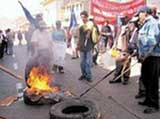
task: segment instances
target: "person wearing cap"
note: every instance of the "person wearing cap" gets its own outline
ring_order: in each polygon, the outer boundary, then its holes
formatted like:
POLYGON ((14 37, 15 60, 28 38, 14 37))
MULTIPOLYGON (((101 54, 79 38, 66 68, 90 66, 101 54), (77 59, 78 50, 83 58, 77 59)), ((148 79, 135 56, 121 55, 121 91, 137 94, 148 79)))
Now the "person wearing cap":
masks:
POLYGON ((47 27, 46 23, 42 20, 41 19, 38 23, 39 27, 34 31, 32 36, 31 39, 31 43, 33 47, 33 51, 30 58, 38 56, 44 57, 41 59, 45 58, 43 59, 47 59, 46 62, 45 61, 47 67, 45 67, 49 70, 50 74, 52 70, 51 71, 52 66, 53 56, 52 50, 53 46, 53 42, 52 40, 51 33, 47 28, 47 27))
POLYGON ((33 45, 35 50, 44 49, 48 47, 48 43, 52 42, 51 41, 51 35, 47 29, 47 26, 45 22, 44 21, 40 21, 38 22, 39 28, 35 30, 32 36, 31 41, 33 45))
POLYGON ((43 14, 41 13, 37 13, 35 16, 35 21, 33 26, 36 28, 39 28, 39 22, 42 21, 43 21, 43 14))
POLYGON ((116 61, 116 68, 114 76, 114 78, 110 80, 109 81, 110 84, 121 83, 125 85, 128 84, 129 74, 130 74, 129 71, 125 73, 120 77, 119 76, 123 73, 123 69, 124 70, 129 66, 127 62, 127 64, 128 65, 124 66, 124 62, 128 56, 128 54, 125 50, 126 46, 125 45, 126 45, 124 41, 125 41, 127 35, 128 38, 128 30, 129 32, 128 26, 129 18, 127 16, 123 16, 121 19, 121 23, 122 22, 119 30, 117 34, 116 35, 114 42, 114 44, 112 48, 117 50, 118 53, 116 53, 117 55, 118 56, 114 57, 116 61), (119 77, 118 79, 116 78, 119 77), (125 46, 125 48, 123 47, 125 46))
MULTIPOLYGON (((129 83, 130 75, 130 71, 131 57, 134 56, 136 48, 138 47, 136 46, 137 40, 137 24, 138 18, 133 17, 128 23, 123 34, 122 35, 121 43, 122 42, 121 50, 118 55, 118 52, 116 57, 115 55, 117 69, 116 72, 116 76, 115 78, 117 79, 113 79, 108 82, 111 83, 117 83, 122 82, 123 85, 125 85, 129 83), (119 75, 121 75, 121 78, 119 79, 116 78, 119 75), (123 73, 123 72, 127 71, 125 70, 129 70, 125 73, 123 73)), ((114 55, 113 53, 112 55, 114 55)))
POLYGON ((62 27, 61 21, 59 20, 56 21, 56 26, 54 30, 52 32, 52 39, 55 45, 54 46, 54 64, 53 68, 54 70, 58 70, 60 74, 61 73, 64 73, 65 55, 66 53, 65 54, 67 46, 66 39, 66 35, 65 31, 62 27))
POLYGON ((149 114, 151 113, 158 112, 159 108, 159 96, 158 89, 159 85, 160 63, 160 48, 158 44, 159 40, 158 37, 160 37, 160 31, 158 27, 158 23, 156 19, 155 20, 151 14, 151 9, 147 6, 143 6, 138 10, 139 21, 142 25, 139 31, 138 36, 138 54, 139 60, 142 64, 142 71, 141 73, 142 81, 146 90, 145 98, 144 101, 140 102, 137 103, 140 105, 147 106, 145 110, 144 111, 145 114, 149 114))

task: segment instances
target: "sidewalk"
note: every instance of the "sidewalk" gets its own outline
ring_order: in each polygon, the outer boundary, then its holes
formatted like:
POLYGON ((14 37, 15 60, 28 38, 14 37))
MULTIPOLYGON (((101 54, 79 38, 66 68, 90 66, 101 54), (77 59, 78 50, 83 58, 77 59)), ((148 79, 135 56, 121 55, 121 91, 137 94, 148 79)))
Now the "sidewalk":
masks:
MULTIPOLYGON (((143 110, 146 108, 137 104, 139 100, 140 101, 144 99, 138 100, 134 98, 138 91, 138 80, 140 73, 140 66, 142 66, 138 63, 132 67, 131 70, 131 75, 130 82, 128 85, 116 84, 109 84, 108 81, 113 78, 113 74, 104 80, 95 87, 96 88, 91 90, 84 96, 87 98, 94 101, 100 109, 103 115, 103 119, 156 119, 160 118, 160 113, 158 112, 159 113, 148 114, 150 115, 143 114, 143 110)), ((112 70, 115 66, 115 64, 114 60, 110 55, 108 52, 105 53, 99 56, 98 61, 99 65, 94 67, 93 68, 94 82, 91 84, 89 84, 90 85, 93 85, 99 80, 106 74, 112 70)), ((132 65, 137 62, 135 58, 132 58, 132 62, 131 65, 132 65)), ((72 73, 77 75, 72 76, 75 77, 78 75, 74 72, 72 73)), ((88 84, 84 83, 86 84, 84 85, 88 85, 88 84)))
MULTIPOLYGON (((139 100, 138 100, 134 98, 138 91, 138 80, 140 73, 140 64, 138 63, 132 67, 131 71, 131 75, 130 82, 128 85, 116 84, 109 84, 108 81, 113 78, 113 74, 104 80, 100 83, 93 89, 88 92, 85 96, 87 98, 94 101, 100 109, 103 115, 103 119, 156 119, 160 118, 160 112, 147 115, 142 113, 145 108, 137 104, 139 100)), ((108 52, 100 56, 99 55, 98 61, 99 65, 92 68, 93 72, 94 82, 91 84, 89 84, 89 88, 92 84, 93 85, 105 75, 115 67, 114 59, 112 59, 108 52)), ((81 88, 80 82, 81 84, 83 82, 76 81, 73 79, 75 81, 74 85, 78 84, 80 86, 77 88, 73 90, 76 94, 80 92, 82 91, 75 91, 78 90, 87 90, 85 88, 81 88)), ((71 73, 76 75, 72 76, 73 77, 79 78, 78 77, 77 73, 77 70, 71 73)), ((135 63, 136 59, 132 58, 132 63, 131 65, 135 63)), ((72 61, 76 63, 78 62, 76 61, 72 61)), ((88 84, 85 83, 84 85, 88 85, 88 84)))

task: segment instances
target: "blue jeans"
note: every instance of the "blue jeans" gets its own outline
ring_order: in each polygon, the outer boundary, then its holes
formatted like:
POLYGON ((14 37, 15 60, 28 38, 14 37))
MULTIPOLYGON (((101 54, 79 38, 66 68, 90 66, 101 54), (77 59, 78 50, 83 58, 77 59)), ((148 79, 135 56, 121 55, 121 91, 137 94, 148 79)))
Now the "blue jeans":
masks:
POLYGON ((92 51, 88 51, 90 52, 80 52, 80 56, 81 60, 80 64, 81 70, 82 75, 87 79, 91 79, 92 77, 91 69, 92 63, 92 51))

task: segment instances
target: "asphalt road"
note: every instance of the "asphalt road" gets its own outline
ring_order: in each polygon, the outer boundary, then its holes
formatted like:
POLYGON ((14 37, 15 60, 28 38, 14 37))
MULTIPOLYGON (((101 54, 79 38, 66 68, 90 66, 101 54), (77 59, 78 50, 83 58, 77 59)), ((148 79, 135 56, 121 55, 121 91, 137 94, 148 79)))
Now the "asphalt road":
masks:
MULTIPOLYGON (((144 107, 137 105, 137 100, 133 98, 136 94, 138 89, 137 80, 139 76, 138 72, 139 70, 139 64, 133 68, 132 76, 128 85, 116 84, 111 85, 107 81, 113 78, 113 74, 95 86, 95 88, 91 90, 82 97, 82 99, 87 99, 93 101, 96 105, 97 108, 102 114, 103 119, 160 119, 160 113, 151 114, 147 115, 143 114, 144 107)), ((107 62, 108 55, 99 57, 99 61, 100 65, 92 67, 93 77, 94 81, 91 83, 84 81, 79 81, 78 79, 81 73, 80 72, 79 59, 71 60, 70 54, 66 55, 65 74, 54 73, 54 82, 62 86, 66 89, 70 91, 79 96, 81 94, 93 85, 109 72, 110 67, 114 62, 109 58, 107 62)), ((9 106, 5 107, 0 107, 0 116, 4 116, 7 119, 49 119, 49 111, 52 105, 35 106, 31 106, 24 104, 23 99, 15 102, 9 106)), ((28 54, 25 45, 14 46, 14 56, 6 56, 0 60, 0 64, 6 67, 20 75, 24 78, 24 70, 26 63, 28 59, 28 54)), ((20 81, 15 78, 0 70, 0 101, 9 96, 16 95, 16 84, 20 81)), ((25 87, 24 79, 22 82, 25 87)))

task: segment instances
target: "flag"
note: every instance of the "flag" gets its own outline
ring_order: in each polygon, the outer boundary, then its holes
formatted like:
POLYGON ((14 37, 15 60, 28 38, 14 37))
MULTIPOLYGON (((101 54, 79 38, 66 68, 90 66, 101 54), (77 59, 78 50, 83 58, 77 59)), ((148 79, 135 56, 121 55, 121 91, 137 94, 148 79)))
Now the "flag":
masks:
POLYGON ((78 25, 77 22, 75 13, 73 8, 72 7, 71 12, 70 23, 69 28, 76 27, 78 25))
POLYGON ((27 19, 31 24, 32 25, 36 28, 38 27, 38 22, 36 20, 31 14, 24 6, 20 1, 18 1, 22 8, 27 19))

